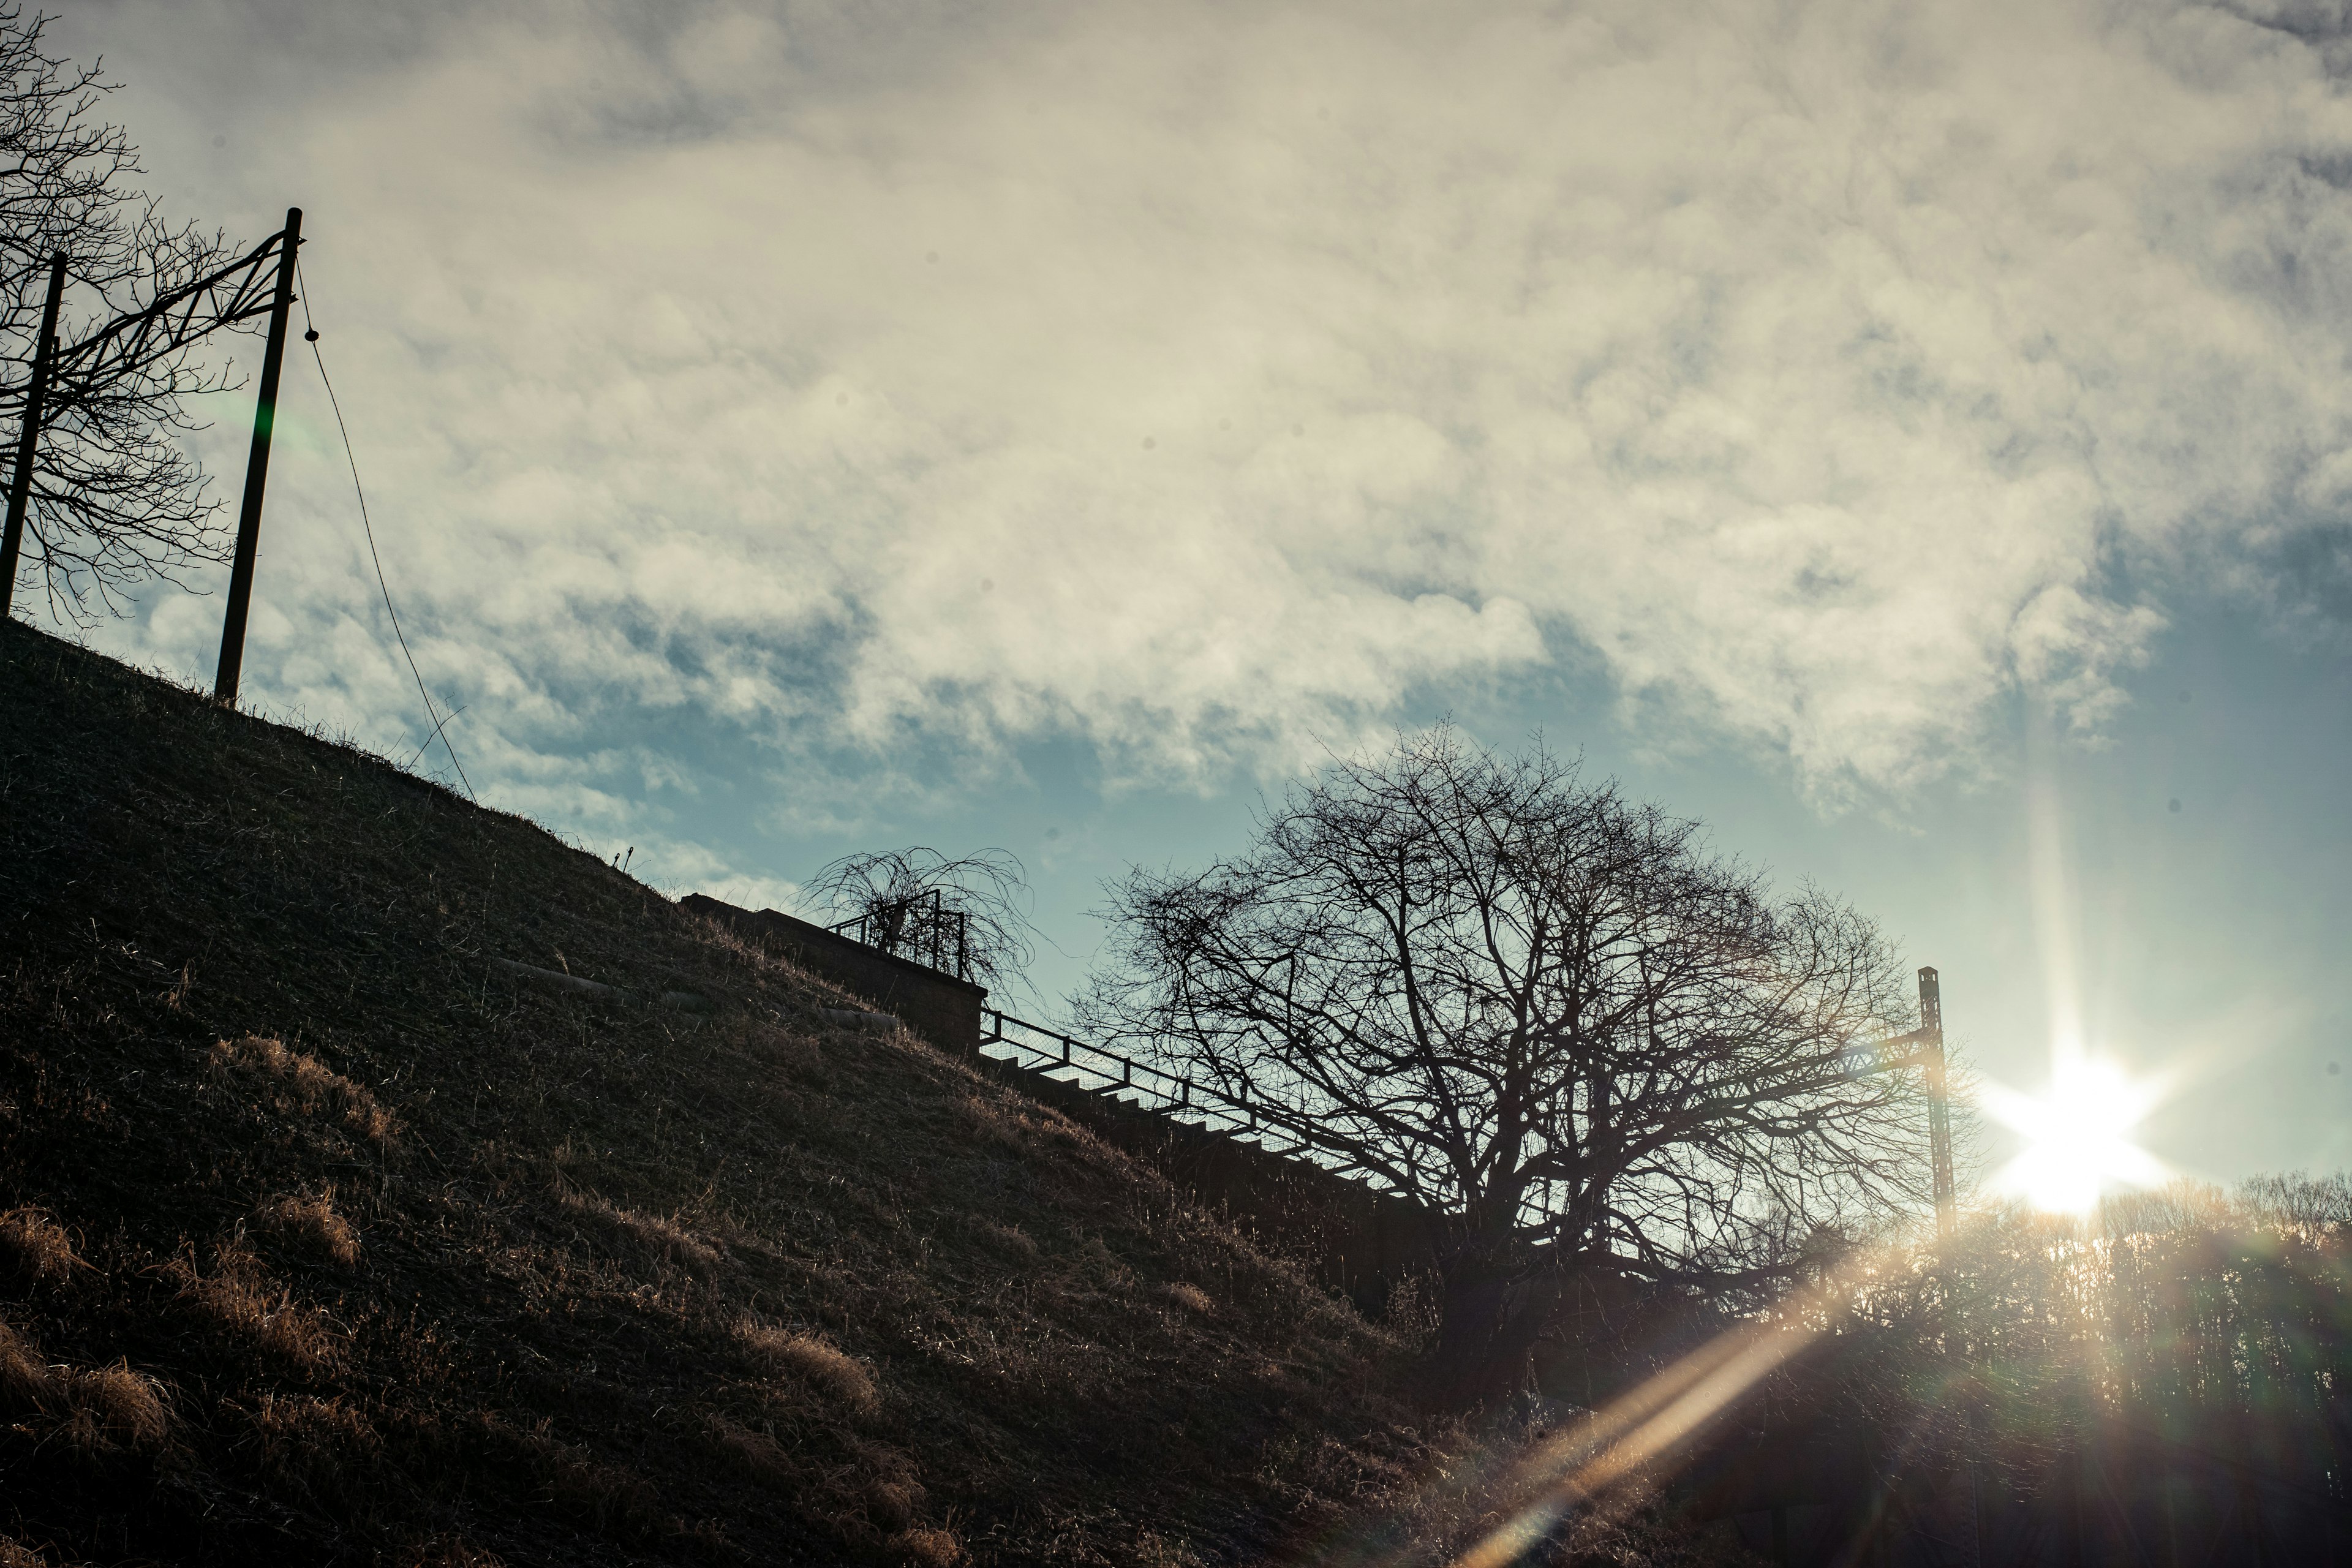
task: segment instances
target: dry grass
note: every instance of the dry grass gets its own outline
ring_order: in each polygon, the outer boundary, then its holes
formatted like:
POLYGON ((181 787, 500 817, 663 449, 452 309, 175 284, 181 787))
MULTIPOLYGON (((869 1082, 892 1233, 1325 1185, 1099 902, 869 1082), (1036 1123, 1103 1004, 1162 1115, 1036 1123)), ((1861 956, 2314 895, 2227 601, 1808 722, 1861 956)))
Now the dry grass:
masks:
POLYGON ((177 1299, 194 1307, 213 1329, 256 1347, 283 1370, 306 1377, 329 1372, 340 1364, 342 1337, 324 1313, 296 1300, 290 1288, 272 1282, 259 1259, 240 1243, 232 1241, 218 1247, 212 1273, 200 1273, 188 1257, 174 1258, 160 1272, 177 1287, 177 1299))
POLYGON ((27 1206, 0 1214, 0 1271, 18 1280, 45 1284, 60 1284, 70 1279, 75 1269, 89 1268, 77 1255, 68 1233, 39 1209, 27 1206))
POLYGON ((705 1277, 719 1268, 724 1257, 719 1248, 669 1216, 636 1213, 619 1206, 596 1194, 559 1184, 556 1199, 567 1212, 587 1222, 625 1257, 646 1265, 676 1267, 705 1277))
POLYGON ((153 1454, 164 1446, 173 1427, 169 1405, 155 1381, 131 1369, 126 1361, 93 1369, 48 1363, 32 1340, 8 1325, 0 1322, 0 1414, 32 1419, 38 1428, 55 1435, 68 1452, 83 1460, 118 1452, 153 1454))
POLYGON ((489 1568, 499 1563, 1054 1564, 1328 1562, 1341 1509, 1389 1510, 1439 1456, 1381 1388, 1396 1342, 1064 1115, 900 1034, 826 1028, 820 1009, 862 1003, 730 938, 524 821, 473 807, 377 762, 181 694, 15 624, 0 625, 1 927, 21 934, 0 986, 0 1266, 15 1269, 0 1346, 0 1465, 8 1500, 42 1499, 39 1531, 0 1514, 63 1559, 284 1568, 331 1561, 489 1568), (546 963, 560 951, 573 971, 644 994, 683 988, 724 1000, 695 1016, 510 984, 490 958, 546 963))
POLYGON ((210 1064, 217 1075, 241 1075, 268 1084, 275 1108, 285 1113, 333 1114, 353 1133, 374 1143, 389 1142, 396 1131, 395 1122, 368 1089, 331 1069, 310 1054, 289 1048, 278 1038, 247 1035, 234 1041, 218 1039, 209 1052, 210 1064))
POLYGON ((943 1529, 918 1526, 897 1531, 885 1541, 885 1549, 896 1561, 911 1568, 951 1568, 964 1557, 961 1548, 954 1534, 943 1529))
POLYGON ((11 1326, 0 1321, 0 1408, 8 1413, 46 1413, 53 1408, 63 1393, 60 1379, 41 1355, 37 1345, 11 1326))
POLYGON ((1171 1301, 1195 1316, 1209 1317, 1214 1315, 1214 1305, 1210 1297, 1197 1286, 1186 1281, 1174 1281, 1166 1286, 1166 1294, 1171 1301))
POLYGON ((265 1394, 249 1418, 257 1453, 257 1468, 281 1492, 290 1489, 299 1495, 331 1500, 343 1498, 355 1478, 362 1478, 383 1462, 383 1444, 372 1423, 343 1398, 320 1399, 305 1395, 265 1394))
POLYGON ((1024 1263, 1034 1263, 1040 1258, 1040 1249, 1036 1241, 1019 1226, 1000 1225, 986 1219, 977 1219, 973 1226, 974 1232, 1002 1253, 1024 1263))
POLYGON ((269 1198, 254 1211, 257 1226, 347 1269, 358 1264, 362 1251, 358 1232, 333 1206, 334 1189, 331 1186, 316 1194, 296 1193, 269 1198))
POLYGON ((879 1409, 879 1394, 870 1374, 859 1363, 820 1336, 780 1329, 748 1318, 739 1321, 735 1332, 740 1342, 769 1371, 789 1374, 860 1415, 870 1415, 879 1409))
POLYGON ((76 1373, 72 1377, 70 1394, 79 1412, 91 1416, 100 1438, 88 1451, 116 1447, 150 1454, 162 1448, 173 1429, 170 1409, 157 1383, 131 1368, 126 1361, 112 1365, 76 1373))

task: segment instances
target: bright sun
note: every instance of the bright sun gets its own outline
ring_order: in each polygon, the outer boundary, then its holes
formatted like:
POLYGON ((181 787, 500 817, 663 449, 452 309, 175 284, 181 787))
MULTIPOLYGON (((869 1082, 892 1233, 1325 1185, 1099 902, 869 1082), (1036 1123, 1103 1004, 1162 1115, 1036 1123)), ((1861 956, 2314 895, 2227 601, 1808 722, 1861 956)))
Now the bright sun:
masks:
POLYGON ((1984 1109, 2025 1139, 2025 1146, 2000 1176, 2000 1185, 2045 1211, 2087 1215, 2095 1209, 2104 1192, 2116 1187, 2158 1185, 2167 1176, 2162 1163, 2131 1141, 2129 1134, 2159 1098, 2147 1085, 2136 1083, 2113 1063, 2079 1057, 2058 1062, 2047 1092, 2032 1097, 1990 1083, 1982 1085, 1984 1109))

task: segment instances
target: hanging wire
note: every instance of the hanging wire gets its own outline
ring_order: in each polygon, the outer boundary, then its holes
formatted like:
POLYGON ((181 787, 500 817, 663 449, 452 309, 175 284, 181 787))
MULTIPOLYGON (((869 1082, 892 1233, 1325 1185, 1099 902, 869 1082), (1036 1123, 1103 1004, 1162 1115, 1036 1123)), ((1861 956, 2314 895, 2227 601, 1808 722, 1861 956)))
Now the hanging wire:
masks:
POLYGON ((318 346, 320 335, 312 324, 308 306, 308 292, 298 257, 296 270, 305 318, 305 340, 310 345, 330 400, 345 448, 372 561, 391 624, 424 702, 431 727, 427 738, 417 752, 419 760, 436 738, 439 739, 471 800, 479 803, 446 732, 446 727, 464 709, 457 709, 446 716, 440 715, 421 676, 400 624, 383 573, 348 429, 318 346))

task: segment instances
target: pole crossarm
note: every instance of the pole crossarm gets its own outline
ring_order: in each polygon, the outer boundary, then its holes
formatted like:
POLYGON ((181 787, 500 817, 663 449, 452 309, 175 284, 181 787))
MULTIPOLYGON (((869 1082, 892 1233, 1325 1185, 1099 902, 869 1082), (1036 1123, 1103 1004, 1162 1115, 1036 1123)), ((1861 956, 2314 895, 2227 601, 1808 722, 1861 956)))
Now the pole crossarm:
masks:
POLYGON ((86 392, 163 361, 215 331, 271 312, 279 261, 287 242, 287 230, 269 236, 242 258, 167 290, 141 310, 120 316, 57 353, 51 372, 61 391, 86 392))

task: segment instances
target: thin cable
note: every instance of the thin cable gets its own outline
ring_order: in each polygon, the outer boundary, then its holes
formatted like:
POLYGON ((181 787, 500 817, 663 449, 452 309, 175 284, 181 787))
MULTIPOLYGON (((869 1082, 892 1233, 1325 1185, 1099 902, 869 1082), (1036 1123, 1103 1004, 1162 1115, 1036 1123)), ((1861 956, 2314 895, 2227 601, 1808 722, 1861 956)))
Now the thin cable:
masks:
POLYGON ((479 802, 446 734, 446 725, 462 709, 442 718, 438 713, 404 637, 383 570, 348 429, 324 364, 307 304, 307 284, 302 282, 299 258, 296 270, 305 315, 306 339, 311 349, 330 400, 345 448, 368 545, 382 595, 397 639, 414 678, 432 724, 425 748, 437 736, 465 786, 470 800, 479 802))

